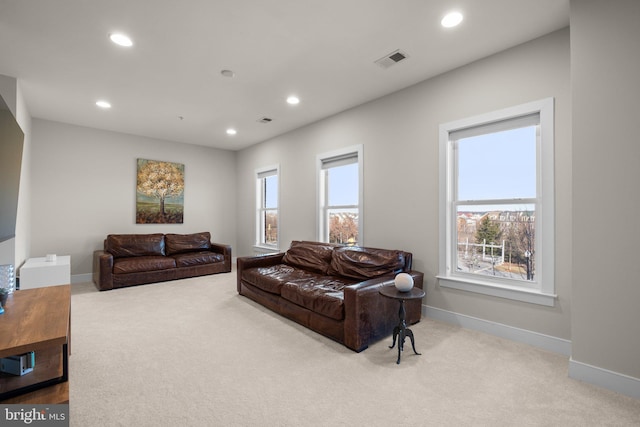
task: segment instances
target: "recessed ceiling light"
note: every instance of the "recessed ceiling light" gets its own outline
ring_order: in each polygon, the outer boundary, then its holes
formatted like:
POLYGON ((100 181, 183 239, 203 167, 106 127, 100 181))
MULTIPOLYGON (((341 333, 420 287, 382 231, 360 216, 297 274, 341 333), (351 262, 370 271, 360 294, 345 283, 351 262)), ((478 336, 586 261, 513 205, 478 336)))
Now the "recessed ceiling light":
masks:
POLYGON ((96 102, 96 106, 101 107, 99 108, 107 109, 111 108, 111 104, 109 102, 102 100, 100 100, 96 102))
POLYGON ((230 128, 226 130, 226 133, 229 135, 236 135, 237 133, 236 129, 230 128))
POLYGON ((458 25, 462 22, 463 18, 463 15, 459 12, 456 11, 446 14, 441 21, 441 25, 446 28, 449 28, 454 27, 458 25))
POLYGON ((287 99, 287 103, 292 104, 290 105, 295 105, 299 103, 300 101, 298 97, 294 96, 289 96, 287 99))
POLYGON ((111 41, 121 46, 126 47, 131 47, 133 44, 132 40, 126 35, 121 33, 114 33, 109 35, 111 41))
POLYGON ((225 70, 221 70, 220 74, 225 77, 231 78, 235 76, 235 74, 232 70, 224 69, 225 70))

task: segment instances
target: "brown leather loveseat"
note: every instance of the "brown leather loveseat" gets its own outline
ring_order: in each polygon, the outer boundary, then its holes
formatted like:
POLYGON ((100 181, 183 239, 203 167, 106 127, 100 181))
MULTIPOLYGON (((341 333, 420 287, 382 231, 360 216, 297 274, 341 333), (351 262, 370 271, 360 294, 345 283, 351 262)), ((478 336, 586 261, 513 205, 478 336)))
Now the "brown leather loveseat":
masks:
MULTIPOLYGON (((364 350, 370 343, 390 335, 398 322, 399 302, 379 295, 379 287, 391 285, 397 273, 404 272, 411 274, 416 287, 423 288, 423 273, 412 270, 412 254, 404 251, 357 247, 348 247, 316 242, 294 241, 287 252, 257 257, 241 257, 237 259, 237 292, 259 303, 275 312, 334 340, 357 352, 364 350)), ((421 300, 410 300, 405 303, 407 324, 417 323, 421 317, 421 300)))
POLYGON ((211 243, 209 231, 191 234, 109 234, 104 242, 104 250, 94 251, 93 280, 100 291, 129 286, 198 276, 231 271, 232 250, 229 245, 211 243))

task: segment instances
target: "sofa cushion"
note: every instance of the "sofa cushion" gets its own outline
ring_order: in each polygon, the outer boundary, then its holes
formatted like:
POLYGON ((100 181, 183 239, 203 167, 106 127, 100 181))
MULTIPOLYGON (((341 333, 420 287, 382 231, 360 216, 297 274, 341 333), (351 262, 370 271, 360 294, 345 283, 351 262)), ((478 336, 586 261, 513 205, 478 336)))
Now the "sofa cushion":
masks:
POLYGON ((166 254, 171 255, 179 253, 208 250, 211 248, 210 239, 210 232, 200 232, 202 233, 186 234, 165 234, 166 254))
POLYGON ((224 262, 224 256, 221 254, 209 251, 200 251, 198 252, 192 252, 176 254, 171 256, 171 258, 175 259, 176 265, 178 267, 184 267, 215 263, 220 262, 224 262))
POLYGON ((115 274, 122 274, 153 271, 170 269, 176 267, 176 262, 172 257, 158 256, 139 256, 135 257, 130 257, 114 259, 113 272, 115 274))
POLYGON ((242 280, 267 292, 280 295, 282 285, 288 281, 300 279, 305 280, 310 277, 314 276, 314 274, 285 264, 279 264, 266 267, 258 267, 246 269, 242 271, 242 280))
POLYGON ((332 258, 328 274, 351 278, 361 280, 365 280, 388 274, 393 274, 401 272, 405 263, 403 251, 379 249, 360 247, 342 247, 334 250, 332 254, 332 258))
POLYGON ((105 244, 105 250, 110 253, 116 258, 122 257, 143 256, 161 256, 165 255, 165 243, 163 234, 158 233, 156 234, 114 234, 108 235, 105 244))
POLYGON ((316 276, 309 278, 289 281, 282 286, 281 293, 282 298, 308 309, 314 312, 336 320, 342 320, 344 317, 344 297, 343 288, 348 284, 353 283, 327 276, 316 276))
POLYGON ((334 246, 309 242, 293 241, 290 248, 285 254, 283 258, 283 263, 322 274, 326 274, 331 262, 331 256, 334 246))

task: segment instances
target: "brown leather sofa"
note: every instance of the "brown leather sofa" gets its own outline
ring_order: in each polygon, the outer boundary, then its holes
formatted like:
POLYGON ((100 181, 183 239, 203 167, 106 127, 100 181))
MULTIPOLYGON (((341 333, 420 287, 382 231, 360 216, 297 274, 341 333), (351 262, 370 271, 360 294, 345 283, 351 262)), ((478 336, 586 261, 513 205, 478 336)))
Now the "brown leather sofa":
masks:
MULTIPOLYGON (((237 292, 255 301, 283 316, 343 344, 356 352, 364 350, 371 343, 392 334, 394 327, 398 325, 399 302, 379 295, 379 287, 392 285, 396 274, 403 272, 411 274, 416 287, 423 288, 423 273, 412 270, 412 254, 404 251, 357 247, 348 247, 316 242, 294 241, 287 252, 255 257, 241 257, 237 259, 237 292)), ((410 300, 405 303, 407 324, 417 323, 421 317, 421 300, 410 300)))
POLYGON ((142 284, 179 279, 231 271, 232 250, 229 245, 211 243, 209 231, 191 234, 109 234, 104 242, 104 250, 94 251, 93 281, 100 291, 142 284))

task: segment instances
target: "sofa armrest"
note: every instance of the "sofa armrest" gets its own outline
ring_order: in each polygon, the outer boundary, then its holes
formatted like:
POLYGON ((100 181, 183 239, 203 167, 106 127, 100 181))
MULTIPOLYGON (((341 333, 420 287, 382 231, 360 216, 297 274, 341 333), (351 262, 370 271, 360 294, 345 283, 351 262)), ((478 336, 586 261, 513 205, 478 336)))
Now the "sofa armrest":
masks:
POLYGON ((232 248, 230 245, 210 242, 211 247, 211 251, 222 254, 224 257, 225 271, 230 272, 232 268, 232 248))
POLYGON ((113 255, 103 250, 95 250, 93 257, 93 281, 99 290, 109 290, 113 289, 113 255))
MULTIPOLYGON (((355 290, 361 290, 367 288, 375 288, 377 293, 377 289, 381 286, 393 285, 396 274, 389 274, 361 282, 348 286, 348 288, 355 290)), ((407 272, 410 274, 414 280, 414 287, 423 288, 423 283, 424 273, 412 270, 407 272)))
POLYGON ((284 253, 276 253, 278 254, 273 254, 257 256, 245 257, 239 257, 237 260, 238 270, 242 269, 260 267, 266 267, 282 263, 282 260, 284 256, 284 253))
POLYGON ((237 266, 237 290, 239 294, 241 290, 241 283, 242 273, 244 269, 262 267, 266 267, 282 263, 282 260, 284 256, 284 252, 280 253, 266 255, 246 257, 241 257, 237 258, 236 262, 237 266))
MULTIPOLYGON (((393 285, 394 274, 389 274, 344 287, 345 330, 344 335, 345 345, 358 352, 367 348, 371 340, 381 338, 391 331, 398 321, 398 303, 379 294, 379 287, 393 285)), ((407 313, 407 324, 419 322, 421 314, 421 300, 408 301, 406 305, 407 313)), ((409 271, 414 280, 414 286, 423 289, 424 274, 417 271, 409 271)))

